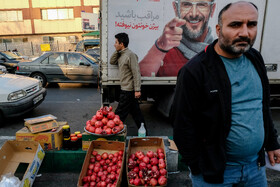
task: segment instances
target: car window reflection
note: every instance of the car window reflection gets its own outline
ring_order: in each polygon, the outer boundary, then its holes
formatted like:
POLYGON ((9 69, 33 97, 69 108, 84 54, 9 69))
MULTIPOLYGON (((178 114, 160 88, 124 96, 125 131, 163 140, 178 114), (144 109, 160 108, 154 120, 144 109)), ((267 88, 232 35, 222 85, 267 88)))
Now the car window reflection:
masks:
POLYGON ((65 63, 64 60, 64 54, 56 54, 58 53, 51 55, 49 57, 49 64, 64 64, 65 63))

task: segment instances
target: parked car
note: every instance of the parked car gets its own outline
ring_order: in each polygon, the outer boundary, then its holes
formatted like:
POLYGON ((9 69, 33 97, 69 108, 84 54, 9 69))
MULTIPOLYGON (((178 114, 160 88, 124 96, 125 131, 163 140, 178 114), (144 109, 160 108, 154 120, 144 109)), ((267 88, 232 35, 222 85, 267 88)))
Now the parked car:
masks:
POLYGON ((21 62, 27 62, 27 60, 25 60, 22 58, 16 55, 11 52, 7 51, 0 51, 0 65, 2 65, 6 67, 8 72, 11 73, 15 73, 17 66, 18 63, 21 62))
POLYGON ((23 59, 28 60, 29 60, 29 57, 27 56, 22 55, 20 52, 16 51, 12 51, 12 53, 23 59))
POLYGON ((0 127, 4 122, 5 118, 16 117, 20 116, 32 110, 36 107, 42 103, 45 98, 46 94, 46 89, 42 87, 41 82, 36 79, 8 73, 6 73, 0 70, 0 127))
POLYGON ((88 54, 95 58, 95 59, 99 59, 100 57, 100 47, 93 47, 95 48, 91 48, 86 51, 86 54, 88 54))
POLYGON ((87 51, 87 49, 101 45, 100 44, 100 39, 84 39, 86 40, 82 40, 78 42, 76 46, 75 51, 79 52, 83 52, 87 51))
POLYGON ((60 83, 97 83, 97 81, 99 70, 99 65, 98 61, 89 55, 84 53, 76 52, 46 52, 34 61, 26 63, 19 63, 17 69, 16 74, 28 76, 41 80, 43 86, 46 86, 47 83, 53 83, 51 82, 60 83))

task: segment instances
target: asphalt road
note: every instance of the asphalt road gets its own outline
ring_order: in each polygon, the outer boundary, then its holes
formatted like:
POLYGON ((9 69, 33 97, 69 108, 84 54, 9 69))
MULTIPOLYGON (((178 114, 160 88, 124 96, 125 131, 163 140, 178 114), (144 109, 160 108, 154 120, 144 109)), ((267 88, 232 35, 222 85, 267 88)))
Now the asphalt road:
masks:
MULTIPOLYGON (((52 84, 47 86, 47 95, 43 103, 31 112, 26 115, 22 117, 10 119, 7 120, 5 125, 0 128, 0 136, 15 136, 15 133, 24 126, 24 119, 26 118, 39 116, 49 114, 56 116, 58 121, 67 121, 71 128, 71 132, 78 131, 83 131, 86 121, 90 119, 101 106, 101 98, 100 94, 99 89, 96 85, 88 84, 72 84, 61 83, 57 84, 52 84)), ((172 128, 167 119, 158 112, 153 104, 142 104, 140 106, 148 126, 149 135, 156 136, 172 136, 172 128)), ((129 115, 125 122, 128 128, 128 136, 137 136, 137 130, 136 125, 133 120, 131 116, 129 115)), ((112 103, 113 109, 115 109, 118 103, 112 103)))

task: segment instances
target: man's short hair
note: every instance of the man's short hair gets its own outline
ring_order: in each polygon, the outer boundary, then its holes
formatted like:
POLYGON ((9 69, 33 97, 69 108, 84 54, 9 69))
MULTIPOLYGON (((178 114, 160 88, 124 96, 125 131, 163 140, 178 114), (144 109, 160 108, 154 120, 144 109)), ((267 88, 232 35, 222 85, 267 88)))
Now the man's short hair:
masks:
MULTIPOLYGON (((233 3, 231 3, 227 4, 223 9, 222 8, 218 15, 218 24, 221 25, 222 25, 222 16, 225 11, 228 10, 233 3)), ((256 9, 258 12, 258 7, 253 3, 251 2, 247 2, 253 5, 256 9)))
POLYGON ((123 43, 124 47, 126 48, 128 46, 129 42, 129 38, 127 34, 125 33, 119 33, 115 35, 115 37, 118 41, 119 43, 123 43))

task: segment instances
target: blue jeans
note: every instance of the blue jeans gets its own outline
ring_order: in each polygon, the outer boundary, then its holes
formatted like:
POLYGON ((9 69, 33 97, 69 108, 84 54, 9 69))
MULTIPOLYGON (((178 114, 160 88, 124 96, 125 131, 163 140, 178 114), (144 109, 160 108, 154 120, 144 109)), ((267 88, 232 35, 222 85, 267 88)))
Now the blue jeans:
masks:
POLYGON ((224 174, 224 183, 222 184, 212 184, 205 182, 202 175, 201 174, 197 175, 190 175, 192 181, 193 187, 246 187, 267 187, 267 183, 265 167, 259 167, 257 166, 257 162, 256 161, 247 165, 237 166, 226 166, 226 168, 224 174))

